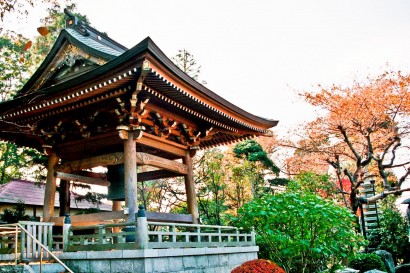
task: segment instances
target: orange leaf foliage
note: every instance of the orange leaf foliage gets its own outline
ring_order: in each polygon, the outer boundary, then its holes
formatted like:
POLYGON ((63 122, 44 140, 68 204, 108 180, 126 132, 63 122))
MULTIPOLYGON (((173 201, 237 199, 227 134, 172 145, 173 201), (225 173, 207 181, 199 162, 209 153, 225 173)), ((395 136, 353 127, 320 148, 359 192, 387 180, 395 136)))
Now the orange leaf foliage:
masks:
POLYGON ((23 51, 27 51, 30 47, 31 49, 32 43, 32 41, 28 41, 25 45, 23 49, 23 51))
POLYGON ((320 87, 320 91, 316 93, 305 93, 301 94, 307 102, 322 109, 322 116, 311 122, 307 123, 302 140, 287 145, 296 148, 294 156, 288 160, 288 167, 293 173, 303 171, 314 171, 323 169, 323 163, 338 163, 341 170, 348 170, 352 176, 355 184, 369 175, 377 176, 380 171, 376 161, 381 159, 384 164, 392 160, 399 160, 395 155, 399 150, 393 147, 402 140, 409 139, 410 129, 410 76, 397 72, 387 72, 375 78, 370 78, 364 83, 356 82, 349 87, 333 86, 329 88, 320 87))
POLYGON ((260 259, 255 259, 257 260, 253 260, 245 262, 245 263, 231 271, 231 273, 286 273, 283 269, 273 262, 268 260, 260 259))
POLYGON ((38 27, 37 30, 42 36, 46 36, 49 32, 48 28, 43 26, 44 27, 38 27))

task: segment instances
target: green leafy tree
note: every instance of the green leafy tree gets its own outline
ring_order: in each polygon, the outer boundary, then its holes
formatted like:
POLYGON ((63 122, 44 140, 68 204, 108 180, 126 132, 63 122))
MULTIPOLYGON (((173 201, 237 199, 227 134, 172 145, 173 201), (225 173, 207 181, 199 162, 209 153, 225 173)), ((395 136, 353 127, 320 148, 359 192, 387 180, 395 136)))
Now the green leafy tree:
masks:
POLYGON ((248 229, 254 226, 257 237, 257 241, 266 257, 262 257, 276 262, 289 273, 296 272, 308 273, 323 270, 328 266, 334 266, 350 256, 364 244, 363 238, 355 233, 355 218, 346 208, 335 205, 330 201, 322 198, 317 195, 308 193, 292 193, 286 192, 281 194, 271 195, 266 195, 259 199, 254 200, 246 204, 240 209, 237 222, 239 226, 248 229))
POLYGON ((288 191, 295 192, 304 192, 308 193, 317 194, 325 198, 333 198, 338 196, 339 191, 333 181, 331 181, 329 175, 317 174, 309 172, 303 172, 296 176, 295 180, 289 182, 287 188, 288 191))
POLYGON ((30 54, 23 49, 28 41, 29 40, 12 32, 8 32, 0 37, 0 102, 10 99, 14 96, 17 90, 23 86, 28 77, 28 70, 30 63, 27 59, 30 54))
POLYGON ((268 156, 267 152, 265 152, 260 144, 254 140, 246 140, 241 142, 234 147, 233 151, 236 157, 243 159, 241 166, 243 169, 242 173, 244 177, 247 176, 250 181, 251 189, 253 197, 259 197, 266 191, 265 176, 270 173, 277 175, 280 171, 279 169, 268 156))
POLYGON ((8 142, 0 142, 0 185, 9 182, 12 178, 17 179, 29 177, 34 177, 37 181, 41 181, 44 177, 44 169, 43 165, 47 159, 40 153, 33 149, 25 149, 17 147, 15 144, 8 142))
POLYGON ((199 213, 203 222, 207 224, 221 225, 225 223, 226 219, 226 211, 228 208, 226 204, 227 197, 226 194, 226 177, 224 155, 219 149, 212 149, 204 152, 204 153, 196 163, 196 171, 195 182, 197 186, 198 206, 199 213))

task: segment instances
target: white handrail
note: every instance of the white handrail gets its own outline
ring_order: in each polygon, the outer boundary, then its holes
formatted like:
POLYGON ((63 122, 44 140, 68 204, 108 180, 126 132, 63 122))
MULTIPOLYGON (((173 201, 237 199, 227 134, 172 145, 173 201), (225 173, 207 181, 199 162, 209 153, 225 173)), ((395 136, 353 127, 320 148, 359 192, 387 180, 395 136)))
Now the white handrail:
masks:
MULTIPOLYGON (((43 244, 37 239, 26 229, 20 224, 18 223, 15 224, 1 225, 0 224, 0 228, 6 228, 9 226, 15 227, 16 229, 16 234, 17 232, 17 227, 24 231, 29 237, 43 249, 52 257, 65 268, 68 272, 73 273, 75 273, 70 269, 58 258, 43 244)), ((15 245, 16 253, 17 251, 17 244, 18 236, 16 236, 16 247, 15 245)), ((42 250, 40 253, 42 259, 42 250)), ((16 254, 15 252, 16 258, 17 260, 17 253, 16 254)))

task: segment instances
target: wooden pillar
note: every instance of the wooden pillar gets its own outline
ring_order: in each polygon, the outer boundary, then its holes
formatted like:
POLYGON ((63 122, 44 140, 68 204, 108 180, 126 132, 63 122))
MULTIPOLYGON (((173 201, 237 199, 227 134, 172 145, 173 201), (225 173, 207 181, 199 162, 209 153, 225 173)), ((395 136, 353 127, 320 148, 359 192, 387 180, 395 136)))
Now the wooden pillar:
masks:
POLYGON ((54 216, 54 205, 55 201, 56 183, 56 179, 54 175, 56 165, 58 164, 59 159, 55 153, 51 152, 49 155, 48 161, 47 172, 46 185, 44 198, 43 217, 43 221, 48 222, 46 221, 50 221, 50 218, 54 216))
POLYGON ((188 173, 185 177, 185 186, 187 198, 188 213, 192 214, 193 220, 195 224, 199 223, 199 215, 196 198, 195 187, 193 171, 193 165, 192 160, 191 151, 187 151, 184 158, 183 159, 183 163, 187 165, 188 169, 188 173))
POLYGON ((124 141, 124 164, 125 204, 126 209, 128 209, 128 213, 127 222, 135 222, 135 214, 138 210, 138 199, 137 195, 138 191, 137 186, 137 171, 136 148, 136 144, 134 140, 134 132, 127 132, 127 137, 124 141))
POLYGON ((112 211, 121 211, 121 201, 112 201, 112 211))

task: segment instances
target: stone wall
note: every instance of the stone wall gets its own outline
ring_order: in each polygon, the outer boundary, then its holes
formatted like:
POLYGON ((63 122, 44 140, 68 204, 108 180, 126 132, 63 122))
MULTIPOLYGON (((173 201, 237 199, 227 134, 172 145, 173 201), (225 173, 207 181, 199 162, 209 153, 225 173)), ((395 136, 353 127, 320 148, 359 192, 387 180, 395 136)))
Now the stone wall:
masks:
POLYGON ((176 273, 230 273, 232 269, 245 262, 257 258, 258 246, 252 246, 250 247, 232 247, 210 248, 161 249, 129 250, 96 251, 80 252, 68 252, 60 254, 59 257, 72 270, 77 273, 176 273))

